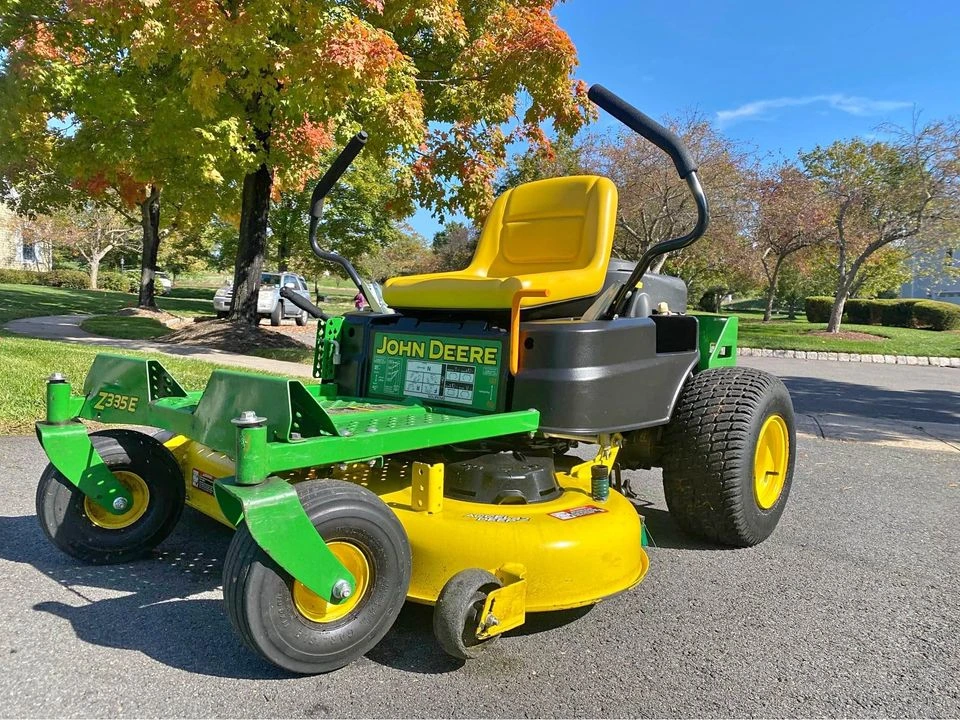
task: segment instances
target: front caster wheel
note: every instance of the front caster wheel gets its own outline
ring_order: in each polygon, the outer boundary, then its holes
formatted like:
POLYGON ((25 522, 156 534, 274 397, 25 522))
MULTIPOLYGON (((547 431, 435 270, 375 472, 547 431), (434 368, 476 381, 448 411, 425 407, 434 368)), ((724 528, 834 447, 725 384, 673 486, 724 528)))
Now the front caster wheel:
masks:
POLYGON ((739 547, 755 546, 771 534, 784 510, 791 487, 795 458, 796 441, 793 406, 787 389, 777 377, 749 367, 730 367, 702 371, 687 381, 675 408, 673 417, 664 434, 663 479, 665 499, 671 515, 684 530, 712 541, 739 547))
POLYGON ((285 572, 260 548, 243 522, 239 526, 227 552, 223 574, 224 600, 230 621, 247 646, 271 663, 292 673, 313 674, 328 672, 347 665, 372 649, 389 630, 403 606, 411 574, 411 553, 406 534, 393 512, 373 493, 360 486, 338 480, 310 480, 295 485, 304 510, 329 548, 354 576, 356 583, 352 596, 340 604, 328 603, 285 572))
POLYGON ((36 511, 42 530, 57 547, 71 556, 93 564, 124 563, 144 555, 167 537, 177 523, 184 505, 185 487, 179 465, 173 456, 157 439, 139 432, 123 429, 112 429, 91 434, 90 440, 106 465, 132 495, 131 507, 121 515, 112 514, 89 499, 52 465, 48 465, 41 476, 36 495, 36 511))
POLYGON ((491 573, 483 569, 470 568, 462 571, 453 576, 444 586, 439 594, 433 616, 433 628, 435 636, 442 649, 450 656, 464 660, 478 657, 498 636, 483 641, 477 637, 476 632, 482 610, 488 594, 501 587, 501 582, 491 573))

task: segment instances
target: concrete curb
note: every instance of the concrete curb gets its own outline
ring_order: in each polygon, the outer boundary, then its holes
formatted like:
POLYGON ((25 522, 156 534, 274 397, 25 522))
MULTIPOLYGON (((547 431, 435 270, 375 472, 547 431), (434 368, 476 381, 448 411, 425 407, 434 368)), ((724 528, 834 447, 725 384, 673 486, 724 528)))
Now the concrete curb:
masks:
POLYGON ((954 358, 930 356, 913 356, 812 351, 746 348, 740 347, 737 351, 739 355, 746 357, 764 357, 791 358, 805 360, 822 360, 897 365, 927 366, 960 368, 960 358, 954 358))

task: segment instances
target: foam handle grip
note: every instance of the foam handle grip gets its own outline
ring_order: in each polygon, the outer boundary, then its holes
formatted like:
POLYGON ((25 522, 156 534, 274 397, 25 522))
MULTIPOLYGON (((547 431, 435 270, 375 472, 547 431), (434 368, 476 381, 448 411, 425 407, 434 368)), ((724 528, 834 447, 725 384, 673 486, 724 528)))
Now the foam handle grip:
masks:
POLYGON ((368 139, 368 134, 360 130, 347 144, 317 184, 312 195, 311 204, 311 216, 320 217, 322 201, 363 148, 368 139))
POLYGON ((683 142, 678 136, 601 85, 597 84, 590 87, 588 95, 591 101, 627 126, 670 155, 681 179, 685 179, 689 175, 697 170, 697 165, 683 142))

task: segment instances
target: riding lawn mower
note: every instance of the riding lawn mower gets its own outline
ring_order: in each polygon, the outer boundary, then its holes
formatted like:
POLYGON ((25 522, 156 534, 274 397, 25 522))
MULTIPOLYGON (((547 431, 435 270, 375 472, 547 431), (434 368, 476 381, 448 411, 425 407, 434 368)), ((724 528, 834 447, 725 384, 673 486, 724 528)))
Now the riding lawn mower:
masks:
POLYGON ((601 86, 590 88, 591 101, 669 154, 697 204, 697 225, 686 235, 654 245, 635 263, 611 260, 618 194, 610 179, 589 175, 540 180, 509 189, 493 204, 470 265, 461 271, 392 278, 379 293, 342 256, 322 249, 317 239, 324 199, 367 141, 363 132, 352 138, 313 192, 309 241, 318 258, 339 264, 367 299, 366 309, 331 318, 307 299, 284 289, 283 300, 319 318, 312 381, 216 369, 202 392, 185 391, 158 360, 99 354, 77 396, 59 373, 48 380, 46 418, 35 426, 49 462, 37 489, 37 512, 43 530, 57 547, 85 563, 124 563, 143 556, 166 538, 186 504, 235 530, 223 567, 223 594, 229 620, 246 645, 269 662, 296 674, 322 673, 344 666, 371 650, 389 630, 405 601, 433 605, 433 631, 442 650, 460 659, 475 657, 531 614, 591 605, 638 585, 649 571, 644 521, 625 494, 624 470, 661 467, 666 504, 678 527, 715 543, 744 547, 761 542, 774 530, 789 495, 796 453, 791 398, 777 377, 736 364, 736 318, 687 315, 684 282, 648 271, 655 257, 687 247, 705 233, 710 213, 694 160, 678 137, 601 86), (154 428, 153 433, 122 427, 88 433, 82 421, 154 428), (577 443, 596 448, 589 460, 568 454, 577 443))

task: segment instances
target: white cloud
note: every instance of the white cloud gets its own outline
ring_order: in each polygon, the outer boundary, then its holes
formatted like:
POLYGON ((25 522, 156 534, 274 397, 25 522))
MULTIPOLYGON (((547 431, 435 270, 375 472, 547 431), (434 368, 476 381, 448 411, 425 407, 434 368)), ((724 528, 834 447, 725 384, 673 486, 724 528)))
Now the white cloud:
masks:
POLYGON ((858 116, 871 116, 911 107, 913 103, 901 101, 881 100, 835 93, 802 97, 787 97, 754 101, 730 110, 717 111, 717 119, 719 126, 728 125, 745 119, 761 117, 776 109, 821 104, 845 113, 858 116))

